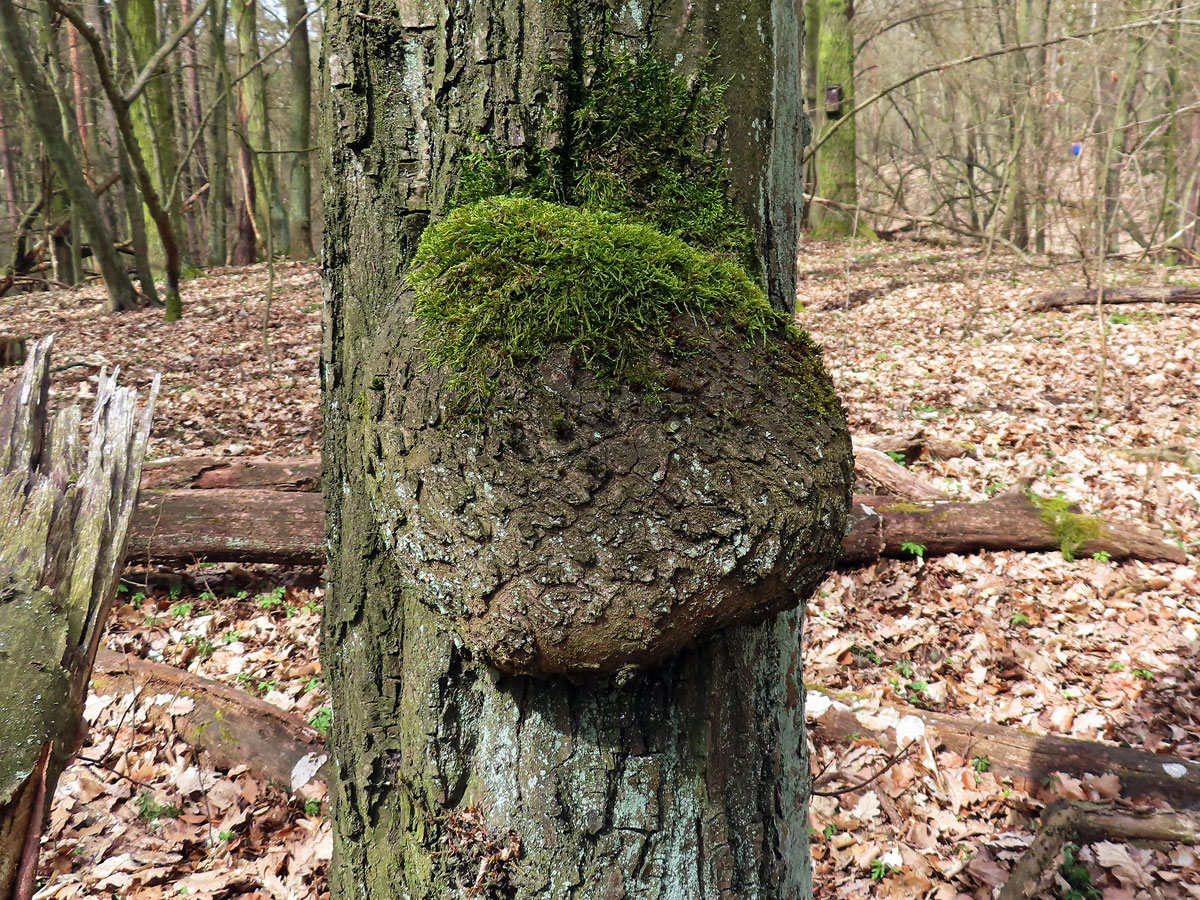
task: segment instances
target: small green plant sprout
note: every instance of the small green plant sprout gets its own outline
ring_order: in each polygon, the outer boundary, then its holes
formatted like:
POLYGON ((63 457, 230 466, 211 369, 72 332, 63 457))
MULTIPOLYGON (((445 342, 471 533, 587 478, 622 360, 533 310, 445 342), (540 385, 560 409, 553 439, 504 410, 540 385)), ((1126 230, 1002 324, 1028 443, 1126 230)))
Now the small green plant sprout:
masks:
POLYGON ((856 664, 862 666, 867 664, 878 665, 883 661, 878 652, 871 648, 855 644, 850 647, 848 651, 856 664))
POLYGON ((905 678, 912 678, 914 673, 914 668, 911 662, 907 660, 899 660, 894 667, 899 674, 905 678))
POLYGON ((904 453, 897 451, 886 451, 886 455, 890 457, 893 461, 902 466, 907 465, 907 459, 904 453))
POLYGON ((1107 670, 1110 672, 1116 673, 1124 671, 1126 667, 1125 664, 1118 660, 1113 660, 1107 664, 1107 670))
POLYGON ((332 724, 332 711, 330 707, 326 706, 317 710, 309 719, 309 724, 315 729, 323 735, 327 735, 332 724))
POLYGON ((219 832, 219 840, 223 842, 228 842, 232 840, 235 835, 235 832, 231 830, 228 830, 219 832))
POLYGON ((1012 614, 1010 618, 1010 625, 1015 626, 1027 626, 1031 624, 1029 616, 1022 612, 1019 611, 1012 614))
POLYGON ((306 693, 320 687, 323 683, 323 679, 319 676, 311 676, 305 680, 302 690, 302 693, 306 693))
POLYGON ((171 614, 181 618, 186 618, 192 613, 195 607, 194 603, 188 602, 177 602, 171 609, 171 614))
POLYGON ((826 840, 831 839, 837 832, 837 827, 832 823, 828 823, 821 833, 826 840))
POLYGON ((1078 859, 1079 846, 1075 844, 1069 843, 1064 846, 1064 859, 1059 869, 1059 874, 1068 887, 1058 895, 1060 900, 1100 900, 1102 893, 1092 882, 1089 870, 1078 859))
POLYGON ((910 553, 919 558, 923 558, 926 551, 926 545, 910 541, 906 541, 901 544, 901 552, 910 553))
POLYGON ((1108 551, 1100 550, 1093 553, 1092 558, 1097 561, 1104 563, 1110 562, 1112 558, 1110 553, 1108 551))
POLYGON ((166 803, 159 803, 152 792, 146 790, 136 798, 135 803, 140 817, 152 825, 162 818, 175 818, 182 814, 182 808, 176 804, 166 803))
POLYGON ((183 591, 183 585, 179 582, 175 582, 169 589, 169 595, 172 601, 178 601, 182 595, 183 591))
POLYGON ((1139 678, 1148 681, 1153 681, 1156 677, 1154 672, 1146 668, 1135 668, 1132 673, 1139 678))
POLYGON ((144 591, 138 591, 131 597, 130 602, 134 608, 140 608, 146 599, 146 595, 144 591))
POLYGON ((270 592, 259 595, 258 606, 263 609, 271 609, 282 605, 286 590, 282 585, 270 592))
POLYGON ((979 756, 971 759, 971 765, 974 770, 979 773, 984 773, 990 770, 992 763, 989 757, 985 756, 979 756))
POLYGON ((306 815, 312 817, 319 816, 321 811, 321 803, 318 799, 310 798, 305 801, 303 808, 306 815))
POLYGON ((899 871, 903 862, 902 857, 898 849, 894 847, 872 861, 870 869, 870 878, 875 881, 881 881, 889 875, 899 871))

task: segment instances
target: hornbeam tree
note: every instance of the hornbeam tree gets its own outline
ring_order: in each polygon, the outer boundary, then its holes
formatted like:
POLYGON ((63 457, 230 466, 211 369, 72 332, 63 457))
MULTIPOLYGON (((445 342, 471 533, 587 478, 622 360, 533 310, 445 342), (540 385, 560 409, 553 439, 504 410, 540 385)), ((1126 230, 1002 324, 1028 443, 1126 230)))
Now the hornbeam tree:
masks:
POLYGON ((335 850, 330 883, 334 898, 800 898, 811 896, 803 693, 798 651, 803 603, 835 560, 847 519, 853 465, 845 418, 814 345, 791 324, 803 116, 801 100, 802 26, 794 0, 667 0, 654 4, 581 0, 333 0, 324 31, 322 130, 326 317, 323 343, 324 471, 331 580, 322 647, 335 710, 330 738, 335 850))

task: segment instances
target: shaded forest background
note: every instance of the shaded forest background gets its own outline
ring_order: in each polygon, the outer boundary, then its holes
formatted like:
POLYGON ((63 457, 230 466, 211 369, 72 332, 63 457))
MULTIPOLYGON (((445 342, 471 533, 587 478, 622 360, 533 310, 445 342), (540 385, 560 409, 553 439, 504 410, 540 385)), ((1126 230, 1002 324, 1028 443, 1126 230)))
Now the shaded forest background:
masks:
MULTIPOLYGON (((815 130, 808 170, 809 223, 816 235, 936 235, 1057 258, 1097 259, 1101 250, 1183 262, 1194 258, 1200 197, 1200 97, 1197 93, 1200 9, 1181 0, 1098 4, 1087 0, 948 0, 934 4, 909 0, 805 0, 808 30, 806 95, 815 130)), ((269 257, 311 258, 320 242, 319 176, 314 167, 312 93, 316 89, 323 8, 310 0, 49 0, 20 7, 4 0, 15 25, 0 56, 0 263, 0 292, 76 284, 103 269, 99 243, 112 245, 141 293, 109 289, 113 308, 174 300, 180 277, 203 266, 243 265, 269 257), (85 202, 54 160, 66 151, 99 206, 103 237, 92 236, 85 202), (31 101, 15 43, 24 44, 48 90, 49 105, 31 101)))

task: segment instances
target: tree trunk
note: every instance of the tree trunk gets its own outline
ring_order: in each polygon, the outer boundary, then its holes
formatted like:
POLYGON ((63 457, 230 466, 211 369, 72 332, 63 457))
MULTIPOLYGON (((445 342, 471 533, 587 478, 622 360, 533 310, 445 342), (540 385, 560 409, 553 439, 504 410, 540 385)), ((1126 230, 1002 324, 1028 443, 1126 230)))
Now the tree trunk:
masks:
POLYGON ((213 69, 211 134, 210 145, 213 164, 210 170, 210 188, 207 200, 209 208, 210 231, 209 236, 209 265, 224 266, 227 257, 228 185, 227 173, 230 162, 228 132, 228 97, 229 73, 226 52, 226 32, 228 21, 228 0, 214 0, 209 9, 210 33, 210 51, 213 69))
MULTIPOLYGON (((266 229, 272 229, 275 252, 287 252, 289 234, 279 186, 278 169, 270 132, 265 71, 261 65, 240 82, 242 103, 245 113, 245 136, 253 156, 253 171, 261 174, 257 188, 257 202, 253 211, 264 246, 266 229)), ((232 0, 232 13, 239 51, 240 67, 244 72, 256 63, 260 55, 257 32, 257 16, 258 0, 232 0)))
POLYGON ((0 169, 2 169, 5 193, 5 212, 4 216, 5 230, 9 235, 15 235, 22 216, 17 192, 15 158, 9 132, 16 127, 14 120, 8 113, 4 91, 0 87, 0 169))
MULTIPOLYGON (((854 43, 851 23, 853 12, 853 0, 820 0, 817 72, 817 102, 826 121, 834 121, 854 108, 854 43)), ((844 206, 839 208, 815 205, 811 208, 814 236, 824 238, 850 235, 856 227, 854 210, 858 201, 856 166, 857 161, 856 123, 852 120, 843 124, 817 151, 817 194, 844 206)))
MULTIPOLYGON (((155 306, 161 302, 158 296, 150 260, 149 243, 143 206, 137 187, 138 182, 127 150, 122 140, 114 106, 106 99, 103 105, 107 131, 116 155, 137 278, 147 302, 155 306)), ((127 39, 121 36, 120 30, 110 16, 103 16, 101 4, 93 3, 98 34, 111 49, 114 73, 119 80, 127 74, 128 60, 127 39)))
POLYGON ((293 259, 308 259, 313 258, 311 198, 311 178, 309 166, 311 139, 311 71, 308 29, 305 18, 308 12, 306 0, 287 0, 287 24, 292 33, 289 46, 291 75, 289 120, 291 145, 289 221, 290 233, 290 250, 293 259))
MULTIPOLYGON (((706 149, 727 162, 732 202, 748 222, 773 304, 789 309, 794 301, 795 222, 799 189, 801 28, 795 4, 760 0, 671 0, 649 15, 642 4, 534 3, 504 0, 452 5, 405 2, 359 15, 358 3, 331 3, 325 30, 327 88, 323 113, 327 325, 324 338, 325 454, 332 585, 322 646, 335 707, 332 733, 335 851, 330 883, 334 898, 439 898, 490 882, 489 895, 519 898, 803 898, 811 895, 806 806, 808 779, 797 647, 803 611, 794 608, 764 622, 727 628, 649 670, 587 684, 498 672, 461 641, 445 619, 426 605, 437 600, 385 546, 363 459, 372 403, 402 401, 387 387, 398 367, 421 371, 424 354, 410 324, 413 299, 404 275, 423 229, 453 204, 467 158, 497 148, 499 166, 542 160, 567 192, 605 173, 584 155, 586 118, 576 115, 617 55, 639 52, 698 88, 707 60, 714 83, 734 79, 724 98, 728 119, 706 149), (469 825, 495 844, 457 839, 469 825)), ((833 430, 826 452, 849 470, 849 439, 833 430)), ((475 447, 473 440, 446 442, 446 452, 475 447)))
POLYGON ((138 296, 117 254, 97 200, 88 185, 73 151, 63 132, 57 102, 26 42, 27 26, 19 17, 12 0, 0 0, 0 42, 14 67, 27 96, 36 126, 54 166, 65 184, 72 207, 77 212, 87 233, 108 294, 108 310, 115 311, 136 308, 139 304, 138 296))

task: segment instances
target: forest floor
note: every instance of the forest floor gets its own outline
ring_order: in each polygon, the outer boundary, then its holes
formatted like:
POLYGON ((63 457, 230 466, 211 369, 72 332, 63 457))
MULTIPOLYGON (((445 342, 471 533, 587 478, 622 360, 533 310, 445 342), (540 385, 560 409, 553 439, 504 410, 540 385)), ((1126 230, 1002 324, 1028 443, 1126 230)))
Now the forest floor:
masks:
MULTIPOLYGON (((1019 728, 1135 747, 1200 760, 1200 476, 1173 462, 1133 460, 1133 451, 1180 445, 1200 451, 1200 305, 1133 305, 1106 310, 1107 354, 1094 307, 1032 313, 1036 293, 1082 282, 1078 269, 1037 270, 1004 256, 985 263, 978 251, 911 244, 808 245, 801 260, 800 321, 821 342, 857 434, 927 436, 972 444, 971 456, 913 462, 911 469, 956 498, 984 499, 1028 476, 1038 492, 1080 502, 1085 511, 1159 527, 1191 553, 1189 565, 1128 563, 1011 552, 887 562, 830 577, 809 605, 804 674, 809 685, 1019 728), (1104 386, 1096 407, 1097 373, 1104 358, 1104 386)), ((93 730, 79 762, 62 777, 43 854, 42 898, 314 898, 322 896, 331 840, 320 796, 294 798, 238 769, 216 770, 161 724, 175 696, 93 696, 86 711, 93 730)), ((164 326, 156 310, 105 316, 96 289, 29 295, 3 302, 0 331, 57 337, 56 364, 80 363, 56 376, 58 399, 90 398, 99 365, 122 365, 122 382, 146 386, 155 371, 164 376, 150 455, 314 455, 320 444, 317 368, 321 311, 318 279, 311 265, 279 265, 269 321, 264 329, 265 267, 210 272, 185 284, 183 322, 164 326)), ((814 798, 811 823, 818 898, 989 898, 1027 844, 1040 806, 1054 797, 1112 797, 1112 779, 1059 778, 1042 785, 1003 782, 980 760, 946 754, 910 757, 855 792, 814 798)), ((107 646, 221 679, 325 727, 329 712, 316 653, 322 597, 318 572, 223 565, 196 568, 184 579, 157 571, 124 588, 110 625, 107 646)), ((1187 847, 1150 848, 1107 842, 1079 849, 1097 898, 1200 897, 1200 859, 1187 847)), ((879 770, 886 754, 866 737, 851 744, 816 741, 813 761, 823 787, 854 786, 879 770)), ((1124 285, 1200 279, 1195 272, 1113 263, 1109 274, 1124 285)), ((1044 896, 1068 896, 1061 878, 1044 896)))

